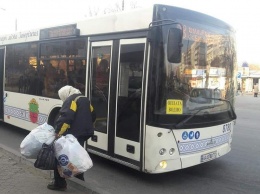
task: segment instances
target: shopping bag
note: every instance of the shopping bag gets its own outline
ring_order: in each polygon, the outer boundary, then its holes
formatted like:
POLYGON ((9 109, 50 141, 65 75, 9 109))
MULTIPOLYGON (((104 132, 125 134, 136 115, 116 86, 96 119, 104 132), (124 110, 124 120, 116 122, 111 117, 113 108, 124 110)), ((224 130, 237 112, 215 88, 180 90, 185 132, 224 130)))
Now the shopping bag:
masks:
POLYGON ((52 143, 55 138, 55 132, 54 128, 46 123, 45 123, 41 125, 32 130, 23 140, 20 145, 20 150, 22 155, 27 158, 32 159, 36 159, 38 154, 42 147, 43 143, 46 143, 50 138, 52 143))
POLYGON ((74 136, 70 134, 68 134, 68 135, 60 137, 60 138, 56 140, 54 145, 56 158, 58 161, 58 166, 57 166, 60 176, 65 178, 69 178, 81 173, 85 172, 93 166, 93 163, 87 151, 82 147, 74 136))
POLYGON ((56 157, 55 159, 54 143, 52 143, 48 145, 45 142, 42 146, 42 147, 37 156, 37 158, 34 164, 34 167, 37 168, 44 170, 54 170, 54 169, 56 166, 56 161, 55 163, 56 157))

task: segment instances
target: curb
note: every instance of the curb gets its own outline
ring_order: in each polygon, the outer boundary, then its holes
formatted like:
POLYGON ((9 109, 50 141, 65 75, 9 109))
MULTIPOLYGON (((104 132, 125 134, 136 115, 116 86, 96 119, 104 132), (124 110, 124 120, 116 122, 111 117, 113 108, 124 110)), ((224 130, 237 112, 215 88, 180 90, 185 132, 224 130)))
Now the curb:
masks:
MULTIPOLYGON (((34 159, 28 159, 22 156, 21 153, 4 145, 0 143, 0 150, 2 151, 9 157, 16 161, 17 163, 25 165, 29 167, 35 172, 40 175, 50 179, 53 177, 53 171, 49 170, 44 170, 38 169, 34 167, 34 159)), ((84 182, 75 178, 69 178, 71 179, 66 179, 66 180, 68 184, 69 185, 81 191, 82 191, 86 192, 90 194, 94 194, 109 193, 103 190, 98 188, 94 188, 93 184, 90 182, 84 182)))

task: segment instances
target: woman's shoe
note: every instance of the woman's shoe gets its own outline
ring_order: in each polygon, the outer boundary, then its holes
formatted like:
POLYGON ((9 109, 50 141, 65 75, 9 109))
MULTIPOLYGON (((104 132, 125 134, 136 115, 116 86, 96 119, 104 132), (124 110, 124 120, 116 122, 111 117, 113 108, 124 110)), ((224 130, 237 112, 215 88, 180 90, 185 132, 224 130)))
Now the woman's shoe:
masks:
POLYGON ((47 185, 48 190, 49 189, 52 190, 56 190, 63 191, 67 189, 67 185, 66 184, 64 185, 59 185, 55 184, 55 181, 52 182, 47 185))

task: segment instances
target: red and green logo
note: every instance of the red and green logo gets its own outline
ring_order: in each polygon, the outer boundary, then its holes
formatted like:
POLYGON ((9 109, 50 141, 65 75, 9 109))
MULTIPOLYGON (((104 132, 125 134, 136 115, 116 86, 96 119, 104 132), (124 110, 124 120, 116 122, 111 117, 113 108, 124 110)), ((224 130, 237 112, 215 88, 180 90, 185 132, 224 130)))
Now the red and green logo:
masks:
POLYGON ((34 98, 30 100, 29 105, 29 109, 30 119, 32 123, 37 123, 38 120, 39 106, 36 100, 34 98))

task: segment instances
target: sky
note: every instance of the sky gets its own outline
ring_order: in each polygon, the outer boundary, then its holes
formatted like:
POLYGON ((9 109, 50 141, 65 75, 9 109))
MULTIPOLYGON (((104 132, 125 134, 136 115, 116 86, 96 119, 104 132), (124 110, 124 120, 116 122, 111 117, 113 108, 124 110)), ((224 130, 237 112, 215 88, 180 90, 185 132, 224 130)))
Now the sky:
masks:
MULTIPOLYGON (((124 0, 125 4, 125 10, 130 9, 130 4, 134 5, 137 7, 146 7, 152 5, 153 3, 170 5, 189 9, 201 12, 213 16, 222 20, 233 26, 236 32, 237 54, 238 65, 240 65, 244 62, 251 64, 256 64, 260 65, 260 47, 258 46, 260 42, 260 16, 259 7, 256 0, 124 0)), ((121 4, 122 0, 41 0, 0 0, 0 35, 10 33, 15 31, 15 21, 17 21, 17 31, 23 31, 43 27, 47 27, 55 25, 73 22, 90 17, 91 12, 97 12, 102 15, 105 8, 110 8, 116 4, 116 3, 121 4)))

